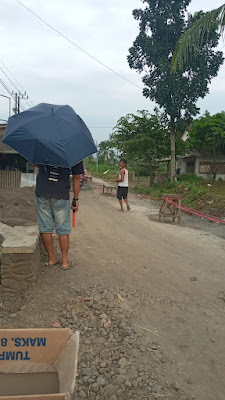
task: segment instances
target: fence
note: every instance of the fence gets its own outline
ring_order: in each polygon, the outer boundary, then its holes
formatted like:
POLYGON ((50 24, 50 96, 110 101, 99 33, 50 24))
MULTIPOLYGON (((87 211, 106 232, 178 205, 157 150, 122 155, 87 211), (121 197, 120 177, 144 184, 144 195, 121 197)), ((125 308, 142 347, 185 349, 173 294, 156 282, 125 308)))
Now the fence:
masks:
POLYGON ((0 170, 0 188, 11 188, 20 187, 21 179, 21 172, 19 171, 10 171, 0 170))

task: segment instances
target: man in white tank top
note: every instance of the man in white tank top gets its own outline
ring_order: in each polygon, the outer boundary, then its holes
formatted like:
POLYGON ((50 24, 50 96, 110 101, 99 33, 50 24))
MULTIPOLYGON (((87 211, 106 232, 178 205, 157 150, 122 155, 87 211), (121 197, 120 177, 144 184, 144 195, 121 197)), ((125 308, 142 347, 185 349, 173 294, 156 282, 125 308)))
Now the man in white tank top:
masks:
POLYGON ((120 210, 118 210, 124 212, 123 203, 123 198, 125 202, 127 207, 128 212, 130 209, 130 204, 129 206, 127 195, 128 197, 128 171, 126 168, 127 163, 125 159, 121 159, 120 164, 120 171, 118 179, 115 181, 118 182, 117 197, 119 201, 120 206, 120 210))

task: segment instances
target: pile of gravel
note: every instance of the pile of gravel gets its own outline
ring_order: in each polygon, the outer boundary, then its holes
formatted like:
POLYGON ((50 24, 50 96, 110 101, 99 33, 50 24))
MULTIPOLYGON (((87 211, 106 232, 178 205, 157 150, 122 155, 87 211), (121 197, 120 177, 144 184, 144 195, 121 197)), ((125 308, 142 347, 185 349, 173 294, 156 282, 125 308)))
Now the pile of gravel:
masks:
POLYGON ((173 400, 183 400, 188 399, 176 382, 168 384, 167 379, 163 374, 166 358, 160 345, 157 340, 157 333, 152 332, 156 339, 154 342, 146 330, 135 324, 136 318, 135 302, 135 298, 140 298, 141 293, 135 292, 125 292, 121 290, 110 289, 102 286, 94 286, 74 291, 74 298, 63 307, 58 320, 61 326, 80 331, 80 343, 77 385, 77 400, 83 399, 100 400, 154 399, 173 400))

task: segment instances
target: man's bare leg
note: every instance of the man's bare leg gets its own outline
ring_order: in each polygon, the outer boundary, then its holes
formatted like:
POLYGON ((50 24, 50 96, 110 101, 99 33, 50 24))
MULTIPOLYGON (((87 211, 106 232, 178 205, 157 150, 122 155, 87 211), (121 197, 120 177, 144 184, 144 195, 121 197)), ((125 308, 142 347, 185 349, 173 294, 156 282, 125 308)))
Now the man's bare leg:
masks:
POLYGON ((53 240, 52 233, 43 233, 41 234, 43 243, 48 255, 48 265, 54 265, 58 260, 54 253, 53 244, 53 240))
POLYGON ((127 198, 123 200, 125 201, 127 208, 127 210, 130 211, 130 206, 128 202, 128 199, 127 198))
POLYGON ((120 211, 124 211, 123 206, 123 201, 121 200, 119 200, 120 205, 121 209, 120 211))
POLYGON ((69 234, 65 235, 59 235, 59 243, 62 255, 62 268, 67 268, 70 264, 70 263, 68 259, 69 243, 69 234))

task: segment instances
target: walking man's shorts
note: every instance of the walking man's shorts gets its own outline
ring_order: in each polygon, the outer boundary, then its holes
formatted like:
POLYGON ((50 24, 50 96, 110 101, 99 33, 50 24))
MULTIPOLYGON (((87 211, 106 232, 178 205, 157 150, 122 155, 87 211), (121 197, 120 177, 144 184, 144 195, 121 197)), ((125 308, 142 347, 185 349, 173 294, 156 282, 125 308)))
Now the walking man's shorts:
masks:
POLYGON ((61 235, 65 235, 70 234, 71 230, 70 213, 70 200, 56 199, 48 197, 40 197, 36 196, 37 204, 37 210, 39 229, 40 233, 52 233, 55 228, 57 234, 61 235))
POLYGON ((127 199, 128 193, 128 187, 124 187, 118 186, 117 193, 117 198, 118 200, 127 199))

